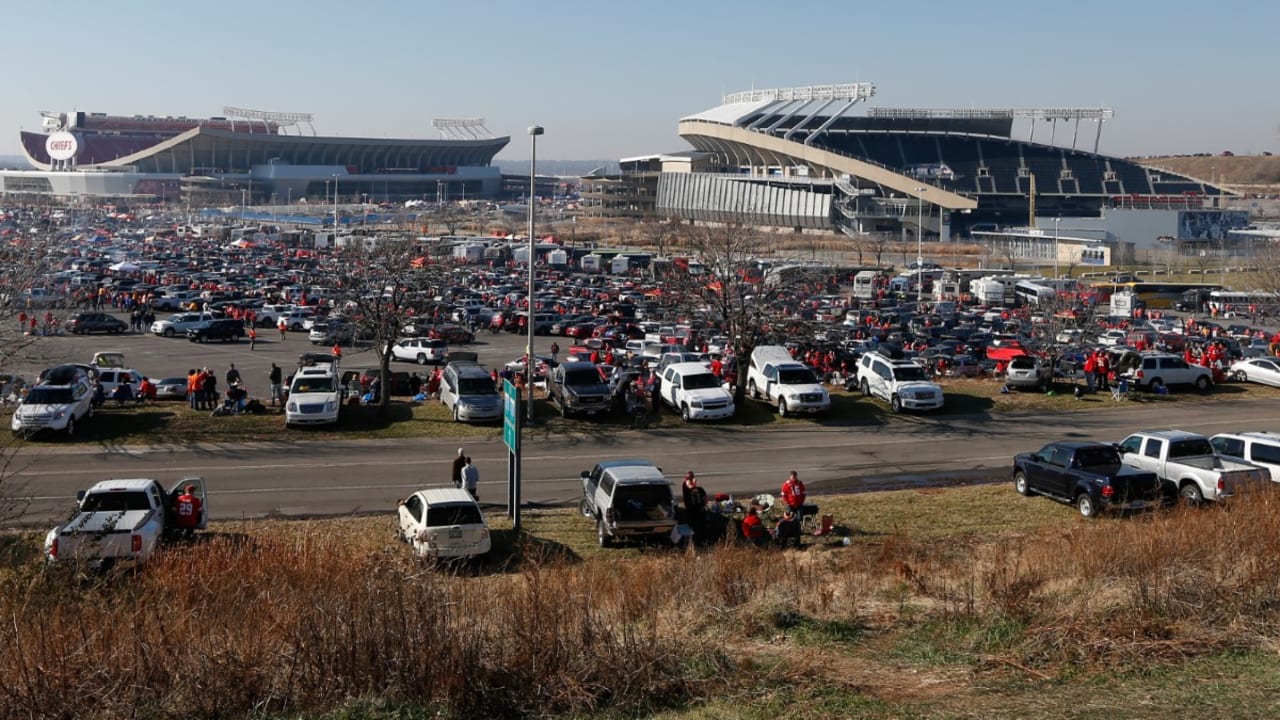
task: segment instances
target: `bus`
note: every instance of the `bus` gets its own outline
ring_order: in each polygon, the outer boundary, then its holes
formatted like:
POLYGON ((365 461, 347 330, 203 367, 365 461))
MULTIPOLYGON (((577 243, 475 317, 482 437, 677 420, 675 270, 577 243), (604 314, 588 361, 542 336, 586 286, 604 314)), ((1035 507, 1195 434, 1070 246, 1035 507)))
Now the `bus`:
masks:
POLYGON ((1121 292, 1131 293, 1137 307, 1143 307, 1149 309, 1172 309, 1182 298, 1183 294, 1193 290, 1203 290, 1212 291, 1223 289, 1219 284, 1197 283, 1131 281, 1133 282, 1102 282, 1093 284, 1091 288, 1097 295, 1097 303, 1108 303, 1113 294, 1121 292))
POLYGON ((1057 288, 1031 280, 1023 280, 1015 283, 1014 294, 1018 301, 1023 305, 1034 306, 1051 302, 1058 296, 1059 292, 1057 288))
POLYGON ((1280 311, 1280 293, 1257 291, 1234 291, 1217 290, 1210 292, 1208 303, 1211 312, 1222 318, 1245 317, 1256 314, 1267 315, 1273 315, 1280 311))

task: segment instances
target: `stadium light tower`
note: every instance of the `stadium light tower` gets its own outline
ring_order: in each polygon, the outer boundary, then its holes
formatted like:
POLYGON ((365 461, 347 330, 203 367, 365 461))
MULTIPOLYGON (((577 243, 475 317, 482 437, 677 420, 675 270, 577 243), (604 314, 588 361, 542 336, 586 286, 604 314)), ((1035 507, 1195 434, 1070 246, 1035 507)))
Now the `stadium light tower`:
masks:
MULTIPOLYGON (((917 237, 918 251, 916 261, 917 285, 917 312, 919 311, 919 307, 922 303, 923 289, 923 263, 922 248, 923 226, 922 218, 923 216, 923 197, 917 197, 918 211, 917 237)), ((922 193, 926 191, 927 187, 917 187, 913 190, 918 193, 922 193)))
POLYGON ((535 273, 535 200, 536 178, 536 145, 538 136, 543 135, 545 129, 541 126, 535 125, 529 127, 527 131, 531 138, 530 186, 527 199, 528 203, 528 295, 526 329, 527 337, 526 360, 527 420, 532 421, 534 417, 533 395, 534 359, 534 313, 535 273))

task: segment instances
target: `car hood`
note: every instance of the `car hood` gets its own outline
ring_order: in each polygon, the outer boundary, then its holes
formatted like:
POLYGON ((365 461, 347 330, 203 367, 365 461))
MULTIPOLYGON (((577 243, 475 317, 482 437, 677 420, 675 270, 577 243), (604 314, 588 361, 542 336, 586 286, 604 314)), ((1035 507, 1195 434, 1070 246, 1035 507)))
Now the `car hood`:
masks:
POLYGON ((898 392, 907 392, 924 391, 942 393, 941 387, 935 383, 923 381, 913 381, 909 382, 902 382, 897 385, 898 392))
POLYGON ((18 407, 15 412, 19 417, 52 414, 69 411, 75 407, 75 403, 33 404, 25 403, 18 407))
POLYGON ((783 391, 789 394, 803 394, 816 393, 820 394, 825 393, 825 389, 822 385, 815 383, 803 383, 799 384, 786 384, 780 386, 783 391))
POLYGON ((685 395, 691 399, 695 399, 701 401, 715 401, 727 399, 731 401, 733 396, 723 388, 705 388, 703 389, 686 390, 685 395))

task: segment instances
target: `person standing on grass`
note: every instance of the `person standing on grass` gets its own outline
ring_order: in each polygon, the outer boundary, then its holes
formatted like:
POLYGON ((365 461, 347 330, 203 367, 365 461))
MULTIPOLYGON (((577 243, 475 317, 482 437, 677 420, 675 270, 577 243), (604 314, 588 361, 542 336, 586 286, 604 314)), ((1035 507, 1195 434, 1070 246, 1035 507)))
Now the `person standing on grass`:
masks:
POLYGON ((465 462, 460 472, 462 487, 472 496, 473 500, 479 501, 477 492, 479 477, 479 473, 478 469, 473 463, 471 457, 465 457, 465 462))
POLYGON ((802 517, 802 509, 807 496, 804 484, 798 477, 798 473, 792 470, 781 488, 782 499, 787 508, 793 512, 797 518, 802 517))
POLYGON ((686 474, 682 487, 683 500, 686 523, 694 532, 694 537, 697 538, 705 532, 705 514, 707 498, 706 491, 699 485, 694 472, 690 470, 686 474))
POLYGON ((451 479, 456 488, 462 488, 462 470, 467 463, 467 459, 464 455, 464 449, 460 447, 457 451, 457 455, 452 464, 451 479))
POLYGON ((278 401, 283 405, 282 371, 280 367, 273 362, 269 372, 270 394, 270 404, 274 407, 278 401))
POLYGON ((231 363, 225 377, 227 385, 232 385, 241 382, 241 376, 239 372, 235 367, 234 363, 231 363))

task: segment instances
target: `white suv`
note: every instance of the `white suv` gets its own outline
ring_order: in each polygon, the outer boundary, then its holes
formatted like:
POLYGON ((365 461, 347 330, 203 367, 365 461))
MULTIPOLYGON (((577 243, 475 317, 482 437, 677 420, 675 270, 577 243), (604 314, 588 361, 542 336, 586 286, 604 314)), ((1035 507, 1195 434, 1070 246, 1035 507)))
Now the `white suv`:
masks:
POLYGON ((662 372, 661 394, 664 401, 681 415, 684 421, 722 419, 733 416, 735 409, 732 394, 724 388, 720 380, 702 362, 681 362, 668 365, 662 372))
POLYGON ((889 403, 893 411, 938 409, 944 406, 944 396, 942 388, 937 384, 929 380, 929 376, 924 368, 908 361, 893 359, 879 352, 866 352, 858 361, 858 385, 863 395, 876 397, 889 403))
POLYGON ((1205 391, 1212 385, 1212 378, 1209 369, 1202 366, 1188 364, 1182 356, 1166 353, 1151 352, 1142 354, 1139 366, 1123 374, 1137 386, 1156 392, 1161 386, 1184 385, 1193 385, 1197 390, 1205 391))
POLYGON ((300 366, 291 383, 285 410, 285 426, 331 424, 337 423, 342 402, 337 363, 335 359, 328 362, 315 360, 300 366))
POLYGON ((398 537, 410 545, 417 556, 425 558, 471 558, 485 555, 491 548, 491 537, 478 504, 466 490, 453 488, 433 488, 416 492, 398 505, 398 537))
POLYGON ((394 360, 415 362, 421 365, 433 364, 437 365, 443 363, 448 352, 448 342, 442 339, 424 338, 405 338, 396 342, 391 348, 391 353, 394 360))
POLYGON ((30 436, 42 430, 65 433, 68 438, 74 437, 77 423, 93 415, 93 390, 86 371, 82 367, 73 365, 63 365, 52 368, 45 374, 43 382, 32 387, 14 411, 11 420, 11 430, 15 436, 30 436))

